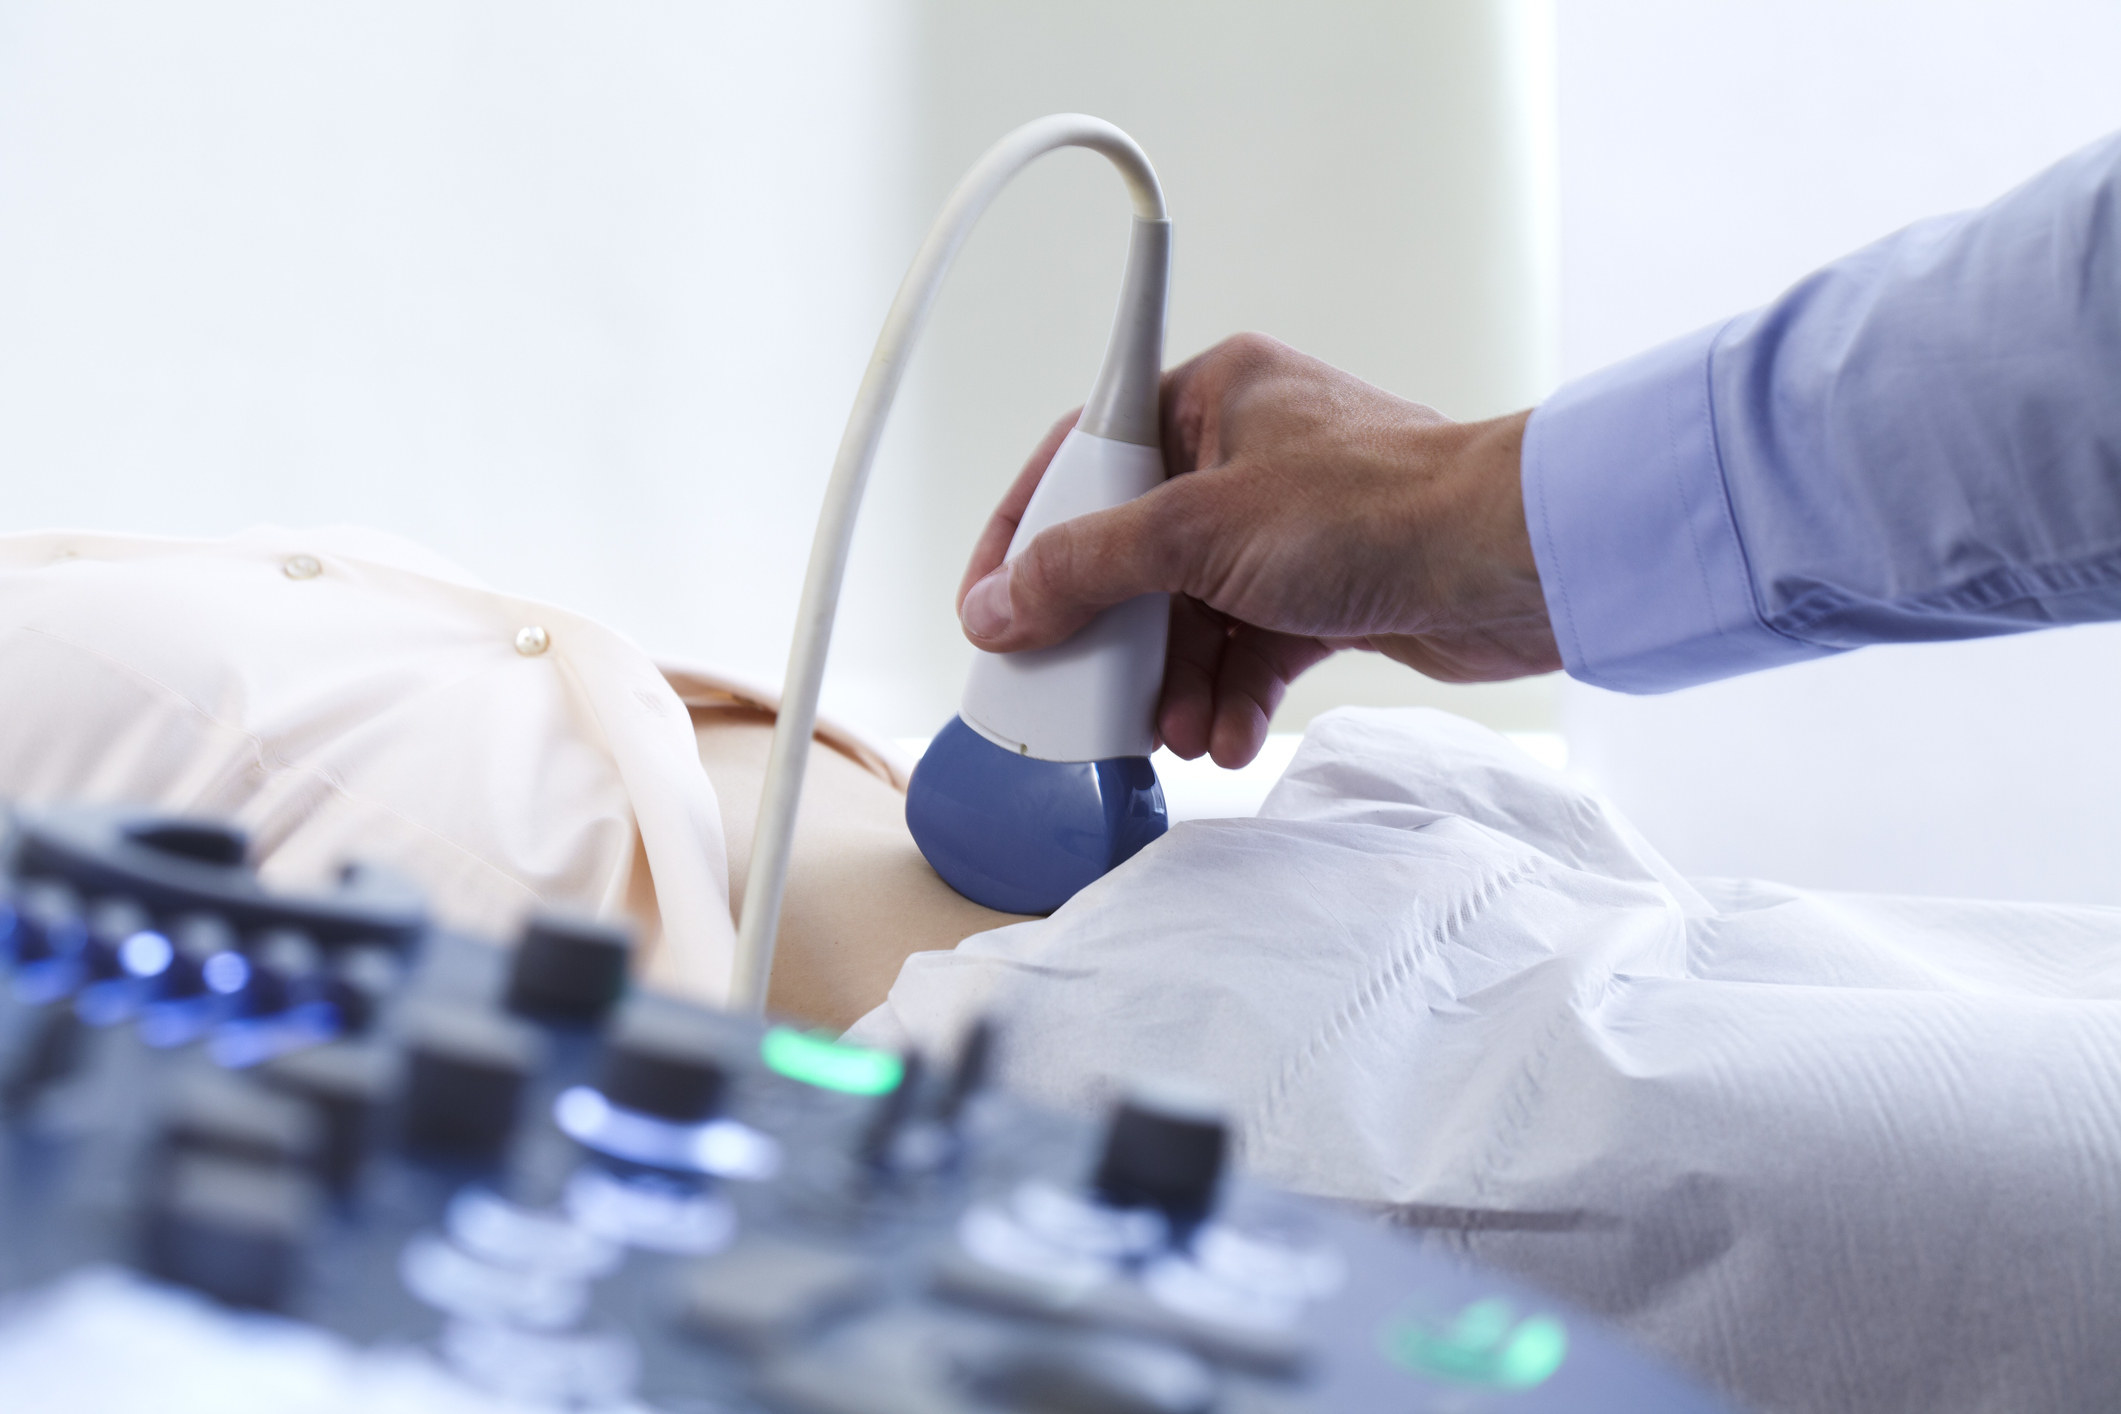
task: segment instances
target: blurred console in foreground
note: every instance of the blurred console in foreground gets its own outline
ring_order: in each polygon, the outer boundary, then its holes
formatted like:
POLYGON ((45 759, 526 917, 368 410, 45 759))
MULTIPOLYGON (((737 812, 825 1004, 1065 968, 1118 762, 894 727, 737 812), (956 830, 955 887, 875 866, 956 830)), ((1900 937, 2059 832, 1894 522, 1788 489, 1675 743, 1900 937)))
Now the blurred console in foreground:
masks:
POLYGON ((1266 1190, 1226 1173, 1227 1136, 1216 1115, 1186 1094, 1141 1089, 1098 1128, 1029 1109, 982 1085, 996 1032, 977 1030, 948 1062, 869 1051, 627 990, 628 937, 602 923, 542 918, 510 950, 430 928, 410 891, 355 869, 322 897, 273 896, 247 870, 242 838, 212 824, 87 809, 15 815, 0 883, 0 1384, 39 1406, 118 1410, 212 1396, 216 1409, 580 1409, 865 1414, 1049 1411, 1192 1414, 1322 1411, 1709 1411, 1719 1406, 1556 1305, 1504 1279, 1440 1261, 1351 1216, 1266 1190))

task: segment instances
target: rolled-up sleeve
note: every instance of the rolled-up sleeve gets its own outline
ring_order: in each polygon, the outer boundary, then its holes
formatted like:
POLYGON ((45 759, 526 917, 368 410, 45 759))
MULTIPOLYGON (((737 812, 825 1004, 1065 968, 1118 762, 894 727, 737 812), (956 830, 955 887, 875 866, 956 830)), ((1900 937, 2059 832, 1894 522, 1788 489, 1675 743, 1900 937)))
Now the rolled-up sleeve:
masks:
POLYGON ((2080 152, 1982 210, 1920 223, 1816 273, 1769 306, 1566 385, 1530 419, 1523 459, 1524 509, 1565 666, 1578 679, 1629 692, 1661 691, 1874 643, 1950 639, 2121 617, 2121 135, 2080 152))

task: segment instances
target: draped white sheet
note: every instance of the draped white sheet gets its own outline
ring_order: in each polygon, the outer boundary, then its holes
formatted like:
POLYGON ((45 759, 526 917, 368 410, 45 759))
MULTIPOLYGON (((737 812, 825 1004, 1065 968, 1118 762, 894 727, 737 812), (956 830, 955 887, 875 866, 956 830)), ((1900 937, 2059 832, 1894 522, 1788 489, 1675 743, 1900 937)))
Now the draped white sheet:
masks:
POLYGON ((974 1015, 1005 1017, 1004 1078, 1045 1101, 1089 1109, 1131 1074, 1180 1072, 1213 1084, 1228 1098, 1246 1162, 1273 1181, 1370 1205, 1437 1242, 1507 1266, 1610 1317, 1644 1343, 1760 1410, 2011 1410, 2121 1408, 2121 1093, 2121 910, 1824 894, 1759 883, 1681 880, 1608 805, 1479 727, 1432 711, 1343 711, 1318 720, 1258 819, 1185 824, 1053 915, 910 958, 887 1002, 853 1029, 855 1039, 945 1051, 974 1015))

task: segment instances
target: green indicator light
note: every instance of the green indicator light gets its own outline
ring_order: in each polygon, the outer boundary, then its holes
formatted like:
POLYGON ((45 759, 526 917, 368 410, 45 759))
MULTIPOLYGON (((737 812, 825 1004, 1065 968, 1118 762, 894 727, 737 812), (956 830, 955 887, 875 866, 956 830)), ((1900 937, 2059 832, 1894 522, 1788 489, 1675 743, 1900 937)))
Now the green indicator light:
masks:
POLYGON ((760 1050, 762 1061, 777 1074, 820 1088, 857 1095, 881 1095, 895 1090, 902 1080, 903 1064, 897 1056, 884 1052, 843 1044, 824 1033, 806 1033, 786 1027, 773 1027, 762 1039, 760 1050))
POLYGON ((1389 1324, 1383 1336, 1384 1353, 1397 1364, 1431 1378, 1520 1391, 1542 1384, 1558 1370, 1566 1357, 1568 1340, 1564 1325, 1554 1317, 1536 1314, 1520 1321, 1507 1298, 1493 1297, 1472 1302, 1447 1322, 1432 1322, 1404 1316, 1389 1324))
POLYGON ((1565 1358, 1568 1343, 1565 1329, 1558 1320, 1545 1316, 1533 1316, 1522 1322, 1499 1353, 1498 1370, 1499 1382, 1509 1388, 1518 1389, 1529 1388, 1542 1383, 1557 1371, 1565 1358))

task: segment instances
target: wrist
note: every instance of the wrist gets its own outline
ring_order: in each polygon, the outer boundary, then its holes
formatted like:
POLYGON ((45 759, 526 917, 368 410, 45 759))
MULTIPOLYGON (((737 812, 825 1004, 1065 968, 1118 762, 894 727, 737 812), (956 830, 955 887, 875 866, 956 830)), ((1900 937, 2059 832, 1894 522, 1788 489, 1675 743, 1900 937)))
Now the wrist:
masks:
POLYGON ((1462 605, 1468 612, 1483 613, 1538 597, 1538 568, 1528 528, 1522 494, 1522 456, 1529 410, 1478 422, 1445 425, 1428 430, 1443 442, 1430 453, 1436 464, 1433 502, 1420 508, 1422 549, 1435 561, 1452 567, 1447 582, 1436 586, 1440 605, 1462 605))
POLYGON ((1428 644, 1432 661, 1417 665, 1435 675, 1464 680, 1498 679, 1555 670, 1560 662, 1526 518, 1522 488, 1522 454, 1530 410, 1473 423, 1434 425, 1421 429, 1431 441, 1432 495, 1421 498, 1411 539, 1423 578, 1421 610, 1414 633, 1428 644), (1438 672, 1432 657, 1441 652, 1449 672, 1438 672))

